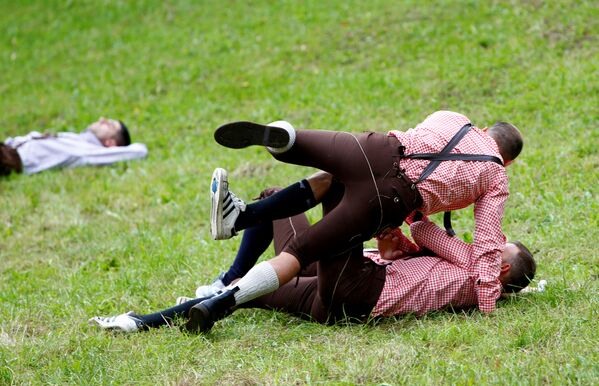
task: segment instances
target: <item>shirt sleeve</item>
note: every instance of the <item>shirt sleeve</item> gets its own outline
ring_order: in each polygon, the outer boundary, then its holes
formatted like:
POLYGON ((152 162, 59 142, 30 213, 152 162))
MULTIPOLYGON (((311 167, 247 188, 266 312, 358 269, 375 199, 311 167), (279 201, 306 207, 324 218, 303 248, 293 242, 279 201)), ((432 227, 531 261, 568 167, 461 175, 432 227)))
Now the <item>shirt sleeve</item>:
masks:
POLYGON ((132 160, 143 158, 147 156, 148 151, 146 145, 139 143, 134 143, 127 146, 102 147, 98 147, 84 154, 71 166, 94 165, 108 165, 116 162, 132 160))
POLYGON ((477 277, 476 289, 479 309, 487 313, 495 310, 495 304, 501 293, 501 285, 499 281, 501 262, 501 255, 505 247, 506 239, 502 232, 501 227, 505 203, 509 195, 507 184, 507 178, 502 178, 496 185, 477 200, 474 205, 475 229, 473 248, 473 254, 474 272, 477 277))
POLYGON ((462 268, 467 269, 471 269, 471 259, 473 247, 469 244, 456 237, 449 236, 447 232, 432 222, 426 221, 418 221, 413 223, 410 227, 411 234, 415 242, 421 247, 429 250, 439 257, 444 259, 462 268))

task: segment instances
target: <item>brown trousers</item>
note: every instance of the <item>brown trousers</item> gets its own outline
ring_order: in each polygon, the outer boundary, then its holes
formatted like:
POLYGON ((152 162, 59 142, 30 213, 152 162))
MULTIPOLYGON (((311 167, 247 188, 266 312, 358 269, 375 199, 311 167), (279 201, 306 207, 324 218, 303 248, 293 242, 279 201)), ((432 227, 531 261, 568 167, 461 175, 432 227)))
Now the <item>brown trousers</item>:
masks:
POLYGON ((345 191, 338 205, 320 221, 301 232, 285 247, 285 251, 297 257, 303 268, 311 263, 336 256, 346 256, 355 247, 361 248, 362 244, 387 227, 395 227, 401 225, 407 215, 422 204, 422 199, 416 188, 412 189, 412 184, 399 167, 400 143, 396 138, 378 133, 353 134, 342 132, 311 130, 298 131, 295 143, 291 149, 274 157, 283 162, 318 168, 331 173, 345 186, 345 191))
MULTIPOLYGON (((331 323, 347 318, 363 321, 367 318, 376 304, 385 282, 385 267, 376 264, 363 256, 362 243, 360 245, 347 250, 341 254, 322 259, 305 267, 298 278, 282 286, 274 292, 263 296, 244 305, 244 307, 254 307, 281 310, 322 323, 331 323)), ((309 229, 310 225, 305 215, 301 214, 293 217, 274 221, 273 226, 275 253, 279 254, 299 235, 309 229)), ((342 201, 344 186, 335 181, 323 201, 323 208, 326 215, 342 201)))

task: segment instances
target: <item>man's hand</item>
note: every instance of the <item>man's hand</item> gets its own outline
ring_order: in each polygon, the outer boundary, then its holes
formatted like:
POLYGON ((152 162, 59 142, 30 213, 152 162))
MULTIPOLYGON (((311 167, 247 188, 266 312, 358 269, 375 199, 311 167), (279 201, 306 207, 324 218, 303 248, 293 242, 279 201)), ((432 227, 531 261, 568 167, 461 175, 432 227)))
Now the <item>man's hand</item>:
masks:
POLYGON ((274 194, 283 189, 279 187, 270 187, 265 189, 259 194, 259 196, 252 199, 254 200, 260 200, 269 197, 274 194))
POLYGON ((400 245, 400 241, 399 237, 398 237, 388 230, 384 230, 377 238, 377 245, 381 258, 389 261, 398 259, 404 256, 404 252, 399 249, 400 245))
POLYGON ((414 243, 403 234, 401 228, 388 228, 384 230, 377 236, 377 240, 379 252, 382 259, 391 261, 408 256, 416 252, 420 251, 420 247, 414 243))

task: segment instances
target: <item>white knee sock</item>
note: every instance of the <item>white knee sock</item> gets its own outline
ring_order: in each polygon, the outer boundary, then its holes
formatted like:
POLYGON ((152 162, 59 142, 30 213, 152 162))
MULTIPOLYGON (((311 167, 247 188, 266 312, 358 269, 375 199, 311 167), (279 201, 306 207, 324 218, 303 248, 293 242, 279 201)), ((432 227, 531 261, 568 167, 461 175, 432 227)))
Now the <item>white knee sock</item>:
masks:
POLYGON ((242 278, 236 283, 227 287, 230 288, 239 287, 239 291, 234 294, 236 304, 239 305, 274 291, 279 288, 279 281, 276 273, 272 265, 267 262, 262 262, 255 266, 242 278))

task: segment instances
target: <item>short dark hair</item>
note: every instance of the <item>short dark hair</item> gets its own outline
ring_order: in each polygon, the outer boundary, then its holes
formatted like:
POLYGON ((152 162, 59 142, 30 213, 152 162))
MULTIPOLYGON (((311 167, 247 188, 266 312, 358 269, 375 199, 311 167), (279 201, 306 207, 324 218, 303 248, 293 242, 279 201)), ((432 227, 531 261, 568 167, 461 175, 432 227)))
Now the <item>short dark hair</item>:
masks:
POLYGON ((123 122, 119 120, 118 122, 119 122, 121 126, 121 130, 116 134, 116 138, 117 146, 127 146, 131 144, 131 140, 129 132, 127 127, 123 122))
POLYGON ((519 130, 512 124, 505 122, 497 122, 489 128, 488 133, 497 143, 500 153, 505 162, 514 160, 520 153, 523 147, 523 139, 519 130))
POLYGON ((513 243, 518 249, 518 253, 514 256, 508 257, 508 262, 511 266, 510 271, 507 277, 507 282, 504 286, 504 292, 509 292, 516 293, 528 286, 533 279, 536 272, 536 263, 531 252, 519 241, 514 241, 513 243))

